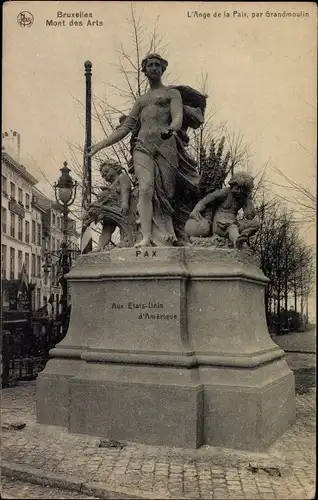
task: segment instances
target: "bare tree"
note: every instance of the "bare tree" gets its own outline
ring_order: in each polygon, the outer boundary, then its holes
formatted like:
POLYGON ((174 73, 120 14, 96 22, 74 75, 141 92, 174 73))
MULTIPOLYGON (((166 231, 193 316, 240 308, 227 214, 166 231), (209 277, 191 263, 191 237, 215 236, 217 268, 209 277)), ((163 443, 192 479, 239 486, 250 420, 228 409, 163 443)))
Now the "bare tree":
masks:
POLYGON ((260 229, 252 242, 252 249, 259 255, 261 268, 270 281, 266 288, 265 297, 266 313, 269 320, 274 317, 279 331, 286 326, 288 307, 292 304, 297 313, 299 301, 302 314, 303 312, 303 297, 307 297, 312 290, 313 280, 313 254, 312 249, 308 247, 300 236, 299 227, 294 218, 293 212, 277 197, 270 196, 264 190, 256 200, 260 229))
MULTIPOLYGON (((284 185, 273 184, 277 187, 281 188, 278 193, 278 196, 283 200, 289 203, 295 207, 300 216, 298 221, 308 223, 311 225, 315 223, 316 219, 316 195, 314 188, 311 190, 303 186, 287 175, 272 162, 272 169, 285 181, 284 185)), ((313 178, 313 186, 315 186, 315 182, 313 178)))
POLYGON ((229 163, 231 175, 239 168, 243 170, 249 170, 249 164, 251 155, 250 152, 250 145, 252 144, 246 142, 244 138, 244 134, 240 132, 234 132, 230 133, 225 124, 223 127, 226 147, 230 154, 230 159, 229 163))

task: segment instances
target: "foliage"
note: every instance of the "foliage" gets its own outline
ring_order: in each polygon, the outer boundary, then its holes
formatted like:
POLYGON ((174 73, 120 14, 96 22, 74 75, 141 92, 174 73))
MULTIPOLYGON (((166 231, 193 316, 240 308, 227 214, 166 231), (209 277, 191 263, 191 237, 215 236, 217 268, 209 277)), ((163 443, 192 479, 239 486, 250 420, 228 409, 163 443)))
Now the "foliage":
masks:
POLYGON ((200 197, 203 197, 210 192, 223 187, 226 178, 230 171, 230 152, 228 151, 224 154, 225 137, 223 136, 218 144, 214 139, 212 139, 209 148, 202 146, 200 152, 200 163, 201 175, 199 183, 199 189, 200 197))

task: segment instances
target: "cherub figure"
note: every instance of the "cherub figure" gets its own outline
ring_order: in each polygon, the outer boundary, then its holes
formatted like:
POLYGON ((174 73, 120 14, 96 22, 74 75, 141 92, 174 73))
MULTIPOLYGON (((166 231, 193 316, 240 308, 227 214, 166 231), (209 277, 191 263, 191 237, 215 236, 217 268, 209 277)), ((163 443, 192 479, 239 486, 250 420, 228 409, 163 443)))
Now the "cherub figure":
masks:
POLYGON ((95 251, 101 251, 110 244, 112 235, 119 225, 121 236, 121 243, 125 245, 125 242, 130 236, 128 216, 129 216, 130 206, 131 182, 129 176, 123 169, 119 163, 108 161, 101 164, 100 171, 102 178, 106 181, 107 185, 102 187, 97 199, 89 208, 87 216, 86 226, 93 222, 95 223, 102 222, 102 232, 99 239, 98 245, 95 251))
POLYGON ((213 234, 228 238, 233 244, 234 248, 241 248, 259 229, 259 223, 257 219, 254 205, 251 196, 254 185, 252 176, 244 172, 236 172, 229 181, 229 186, 215 191, 208 194, 196 204, 185 226, 185 232, 190 237, 206 237, 213 234), (237 216, 240 209, 243 209, 244 218, 238 221, 237 216), (209 208, 210 210, 210 217, 206 219, 209 208), (201 215, 204 213, 205 217, 201 215))

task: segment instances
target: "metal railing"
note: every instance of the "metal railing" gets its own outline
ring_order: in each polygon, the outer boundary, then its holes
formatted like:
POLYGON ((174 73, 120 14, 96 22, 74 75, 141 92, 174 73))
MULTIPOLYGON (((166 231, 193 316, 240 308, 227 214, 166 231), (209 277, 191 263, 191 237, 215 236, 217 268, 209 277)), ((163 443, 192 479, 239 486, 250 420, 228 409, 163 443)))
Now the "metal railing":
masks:
POLYGON ((2 352, 1 375, 1 384, 2 388, 9 387, 15 385, 22 380, 30 380, 35 379, 38 374, 44 367, 49 358, 49 350, 62 340, 62 323, 59 321, 45 319, 32 324, 29 323, 18 330, 5 330, 2 334, 2 352))

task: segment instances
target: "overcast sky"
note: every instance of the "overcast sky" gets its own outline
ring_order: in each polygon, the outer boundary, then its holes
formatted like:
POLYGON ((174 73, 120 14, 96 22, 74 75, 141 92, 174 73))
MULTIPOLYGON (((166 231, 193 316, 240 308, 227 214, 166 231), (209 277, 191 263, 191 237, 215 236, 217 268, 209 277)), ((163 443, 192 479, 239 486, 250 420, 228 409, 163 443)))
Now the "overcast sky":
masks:
MULTIPOLYGON (((310 188, 316 181, 315 143, 316 131, 316 8, 314 3, 226 2, 215 3, 175 2, 135 2, 136 13, 141 16, 147 38, 159 16, 159 31, 167 46, 169 76, 174 82, 198 87, 202 74, 208 73, 208 109, 216 110, 215 123, 226 122, 230 132, 242 133, 250 146, 252 171, 257 172, 268 162, 267 176, 275 180, 275 175, 269 165, 274 164, 297 182, 310 188), (267 14, 284 13, 298 13, 299 17, 270 18, 267 14), (193 17, 195 11, 211 15, 205 19, 193 17), (247 13, 248 17, 233 16, 233 10, 247 13), (232 16, 224 17, 224 10, 232 16), (251 16, 262 12, 262 17, 251 16)), ((84 140, 84 110, 78 101, 84 102, 85 88, 83 64, 89 58, 93 64, 93 92, 98 96, 123 106, 115 97, 115 92, 107 83, 119 84, 119 77, 115 67, 117 60, 116 51, 120 43, 131 50, 131 29, 127 21, 130 16, 130 2, 49 2, 35 2, 14 1, 4 4, 3 63, 3 130, 17 130, 21 135, 21 160, 41 182, 39 187, 50 195, 50 188, 44 181, 38 166, 52 183, 57 179, 63 161, 69 159, 69 148, 67 143, 82 144, 84 140), (57 11, 65 13, 91 13, 100 26, 46 26, 46 20, 58 21, 57 11), (35 18, 31 27, 18 25, 17 16, 22 11, 30 11, 35 18)), ((93 133, 95 141, 103 139, 102 131, 94 124, 93 133)), ((88 18, 72 18, 85 24, 88 18)), ((306 237, 314 243, 314 231, 306 237)), ((66 17, 66 25, 72 19, 66 17)))

